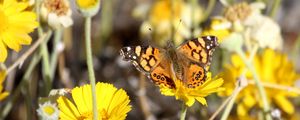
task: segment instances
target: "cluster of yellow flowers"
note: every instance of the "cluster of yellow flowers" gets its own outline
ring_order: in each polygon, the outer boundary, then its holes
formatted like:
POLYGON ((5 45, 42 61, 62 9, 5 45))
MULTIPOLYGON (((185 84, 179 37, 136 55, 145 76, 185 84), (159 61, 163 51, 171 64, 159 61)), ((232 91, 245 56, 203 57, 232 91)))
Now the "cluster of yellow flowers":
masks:
POLYGON ((219 93, 220 96, 231 96, 236 88, 237 80, 246 79, 248 85, 242 90, 239 93, 235 100, 237 107, 237 115, 241 118, 250 118, 257 115, 250 114, 250 110, 256 108, 263 109, 267 106, 263 102, 263 96, 265 96, 268 103, 281 110, 284 116, 290 116, 294 114, 295 109, 288 98, 299 96, 299 89, 295 87, 295 82, 299 79, 299 75, 295 70, 293 63, 288 58, 287 56, 279 51, 282 50, 282 38, 280 32, 280 28, 278 24, 274 22, 271 18, 262 14, 261 11, 266 6, 262 3, 252 3, 250 4, 243 2, 227 7, 223 16, 219 16, 212 19, 210 26, 204 29, 201 35, 213 35, 218 36, 222 48, 231 52, 230 55, 230 64, 226 63, 224 66, 224 71, 222 74, 224 81, 223 87, 227 89, 219 93), (261 92, 255 80, 255 76, 258 76, 258 82, 262 84, 265 93, 262 97, 261 92), (243 54, 248 54, 248 61, 243 60, 243 54), (255 73, 250 69, 254 68, 255 73), (246 66, 249 62, 251 66, 246 66), (289 89, 292 89, 296 91, 290 91, 289 89))

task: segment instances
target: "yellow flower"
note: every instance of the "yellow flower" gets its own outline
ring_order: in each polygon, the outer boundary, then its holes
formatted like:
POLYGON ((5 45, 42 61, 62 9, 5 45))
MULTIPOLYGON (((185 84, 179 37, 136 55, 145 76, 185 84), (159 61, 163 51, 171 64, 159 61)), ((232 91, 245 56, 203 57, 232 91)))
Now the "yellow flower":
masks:
MULTIPOLYGON (((300 75, 295 72, 294 67, 291 61, 289 61, 286 55, 280 53, 270 49, 265 49, 262 54, 254 56, 254 65, 257 72, 259 76, 261 82, 265 83, 276 84, 287 86, 291 86, 294 87, 294 83, 300 75)), ((251 73, 246 69, 245 65, 242 60, 238 55, 233 55, 231 59, 232 64, 225 65, 225 69, 223 77, 225 81, 224 86, 227 89, 219 94, 223 96, 227 96, 231 95, 235 87, 235 83, 242 73, 245 68, 246 72, 245 76, 249 83, 253 82, 253 77, 251 73)), ((251 108, 257 107, 262 108, 262 100, 258 94, 258 90, 256 86, 252 84, 250 84, 242 90, 239 94, 236 100, 237 106, 237 112, 239 116, 247 116, 251 108)), ((289 115, 293 114, 295 110, 292 104, 288 99, 288 97, 294 97, 299 96, 295 93, 290 91, 285 90, 281 90, 273 88, 265 88, 269 102, 278 107, 283 111, 289 115)))
POLYGON ((90 17, 96 15, 96 14, 99 10, 100 8, 100 4, 101 0, 76 0, 76 3, 79 9, 83 15, 83 16, 88 17, 90 17))
POLYGON ((2 85, 5 79, 6 73, 5 71, 0 71, 0 101, 1 101, 9 95, 9 93, 7 92, 2 92, 3 90, 3 85, 2 85))
POLYGON ((160 45, 165 45, 166 41, 171 39, 172 30, 172 26, 173 28, 175 33, 174 34, 174 40, 176 45, 182 43, 184 38, 189 38, 194 37, 192 32, 191 34, 191 29, 194 28, 196 32, 197 29, 195 25, 199 24, 201 20, 202 14, 202 10, 200 6, 195 6, 193 10, 193 6, 187 3, 182 0, 158 0, 153 4, 148 13, 147 20, 142 24, 141 29, 141 33, 143 36, 147 36, 152 35, 153 39, 154 40, 160 45), (151 28, 151 31, 149 31, 149 28, 151 28))
MULTIPOLYGON (((117 120, 121 119, 121 120, 126 118, 127 114, 131 109, 131 105, 128 105, 130 101, 128 96, 124 90, 115 88, 112 84, 104 83, 97 83, 96 86, 97 108, 98 110, 99 120, 117 120)), ((73 100, 70 100, 63 96, 59 97, 59 99, 57 100, 60 111, 60 119, 71 120, 92 120, 93 115, 92 110, 92 100, 91 85, 85 85, 83 86, 74 88, 72 91, 72 96, 73 100), (72 102, 70 101, 74 101, 74 103, 72 102)))
POLYGON ((94 6, 100 2, 100 0, 76 0, 79 7, 81 8, 85 8, 86 9, 94 6))
POLYGON ((217 36, 219 44, 220 42, 221 44, 224 39, 225 38, 229 36, 231 32, 230 30, 231 26, 231 23, 225 19, 221 17, 214 17, 211 22, 210 26, 208 28, 204 29, 204 30, 201 35, 201 36, 205 36, 212 35, 217 36))
POLYGON ((7 56, 7 47, 8 47, 18 52, 21 48, 21 45, 29 45, 33 39, 27 34, 33 31, 38 25, 38 22, 36 22, 36 15, 34 12, 26 11, 27 6, 28 8, 28 3, 22 2, 17 2, 14 0, 4 0, 0 5, 0 62, 4 62, 6 60, 7 56))
POLYGON ((176 88, 172 89, 162 86, 160 86, 160 90, 163 95, 170 96, 175 96, 176 99, 179 99, 185 102, 186 105, 190 107, 191 106, 194 104, 195 100, 195 99, 199 102, 204 105, 207 105, 207 103, 204 97, 209 96, 207 95, 211 94, 215 92, 218 92, 223 90, 224 89, 220 87, 223 83, 223 79, 219 78, 220 79, 212 80, 211 77, 211 73, 207 73, 207 80, 203 84, 198 87, 194 88, 190 88, 186 87, 181 80, 175 80, 175 84, 176 88))

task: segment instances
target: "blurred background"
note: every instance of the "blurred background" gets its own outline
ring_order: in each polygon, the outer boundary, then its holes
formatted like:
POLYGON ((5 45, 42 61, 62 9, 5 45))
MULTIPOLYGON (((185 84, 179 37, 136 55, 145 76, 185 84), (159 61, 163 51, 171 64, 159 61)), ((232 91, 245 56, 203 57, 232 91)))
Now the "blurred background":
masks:
MULTIPOLYGON (((132 110, 128 114, 127 119, 156 119, 171 120, 178 119, 179 117, 181 103, 173 97, 167 97, 160 94, 159 90, 149 79, 145 77, 128 62, 122 60, 122 56, 120 56, 119 51, 122 47, 140 45, 153 45, 159 47, 164 47, 164 43, 162 43, 153 35, 148 35, 143 33, 152 33, 158 31, 162 28, 149 26, 143 22, 151 19, 151 10, 158 0, 102 0, 101 5, 100 12, 92 18, 92 43, 94 66, 97 81, 112 83, 118 88, 124 89, 129 95, 131 100, 132 110), (145 94, 140 93, 145 91, 145 94)), ((72 16, 74 23, 72 26, 64 29, 63 36, 64 50, 58 55, 58 62, 54 80, 52 85, 53 89, 66 88, 71 88, 89 83, 88 78, 84 42, 84 31, 83 27, 84 19, 78 11, 73 0, 70 0, 72 11, 72 16)), ((284 44, 283 50, 291 56, 292 54, 292 49, 295 44, 300 32, 300 1, 296 0, 277 0, 281 2, 273 18, 280 26, 284 44)), ((33 71, 29 86, 30 90, 29 93, 21 93, 14 95, 14 104, 8 115, 5 119, 26 119, 27 110, 31 110, 35 117, 36 115, 35 111, 38 106, 38 98, 47 96, 49 94, 39 91, 44 87, 41 74, 41 63, 39 63, 37 68, 33 71), (32 97, 33 109, 27 109, 25 104, 24 97, 29 94, 32 97)), ((210 19, 214 16, 219 16, 223 14, 225 7, 222 3, 222 0, 187 0, 183 2, 196 2, 200 10, 199 17, 207 17, 192 25, 192 29, 197 27, 201 29, 194 29, 192 35, 187 35, 190 37, 178 38, 178 43, 201 35, 202 28, 204 28, 210 24, 210 19), (205 14, 210 3, 213 9, 207 15, 205 14)), ((208 103, 208 107, 196 103, 193 107, 189 108, 187 115, 187 120, 207 119, 212 115, 225 98, 220 98, 215 95, 210 95, 207 99, 208 103)), ((30 58, 28 58, 19 69, 15 70, 7 76, 6 91, 12 91, 18 87, 28 65, 30 58)), ((20 53, 12 52, 5 64, 10 65, 29 47, 25 46, 20 53)), ((267 7, 263 10, 263 14, 269 15, 276 0, 257 0, 264 2, 267 7)), ((300 72, 300 59, 298 55, 289 58, 295 60, 296 71, 300 72)), ((180 18, 177 29, 179 31, 185 29, 184 24, 180 25, 181 19, 184 23, 184 18, 180 18)), ((300 100, 298 97, 295 101, 296 111, 300 109, 300 100)), ((229 0, 235 3, 242 2, 255 2, 251 0, 229 0)), ((218 69, 212 72, 216 76, 222 69, 218 69)), ((36 33, 32 33, 33 39, 37 38, 36 33)), ((48 45, 50 52, 52 44, 50 41, 48 45)), ((222 58, 218 57, 212 61, 217 61, 222 58)), ((214 62, 212 66, 221 66, 214 62)), ((159 10, 163 15, 165 9, 159 10)), ((37 120, 37 117, 32 118, 37 120)))

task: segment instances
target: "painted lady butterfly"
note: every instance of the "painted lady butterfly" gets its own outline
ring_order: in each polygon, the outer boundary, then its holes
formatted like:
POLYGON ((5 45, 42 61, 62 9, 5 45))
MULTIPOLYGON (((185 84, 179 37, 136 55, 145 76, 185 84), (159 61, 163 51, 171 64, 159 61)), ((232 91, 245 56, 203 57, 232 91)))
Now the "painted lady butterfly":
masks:
POLYGON ((213 36, 203 36, 205 37, 198 38, 185 42, 176 48, 172 44, 168 44, 167 49, 155 48, 151 46, 137 46, 125 47, 121 49, 120 53, 123 57, 124 60, 132 62, 137 69, 142 72, 149 78, 157 85, 163 85, 170 88, 176 88, 173 78, 175 78, 183 81, 187 88, 194 88, 204 83, 206 79, 206 74, 210 65, 211 60, 213 52, 216 46, 218 46, 217 37, 213 36))

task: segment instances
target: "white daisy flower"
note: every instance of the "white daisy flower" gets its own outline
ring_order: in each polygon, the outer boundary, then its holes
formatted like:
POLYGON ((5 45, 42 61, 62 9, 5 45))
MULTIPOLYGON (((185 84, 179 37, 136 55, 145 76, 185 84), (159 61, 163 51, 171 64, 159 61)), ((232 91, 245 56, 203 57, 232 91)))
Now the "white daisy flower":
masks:
POLYGON ((58 120, 59 116, 59 111, 56 104, 55 103, 53 104, 49 101, 41 104, 39 104, 39 108, 37 110, 38 115, 39 115, 42 120, 58 120))

